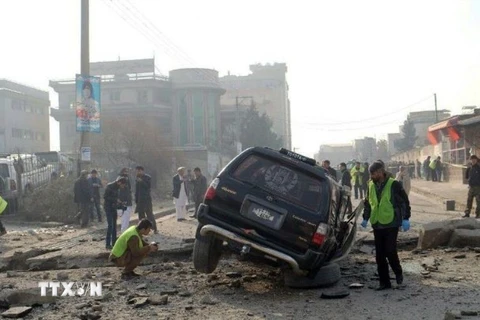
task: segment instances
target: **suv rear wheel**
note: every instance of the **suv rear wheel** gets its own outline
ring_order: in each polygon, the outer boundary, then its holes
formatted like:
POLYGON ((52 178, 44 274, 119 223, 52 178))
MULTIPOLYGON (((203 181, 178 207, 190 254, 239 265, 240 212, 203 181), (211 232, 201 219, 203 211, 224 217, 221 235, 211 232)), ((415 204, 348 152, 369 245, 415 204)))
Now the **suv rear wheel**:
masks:
POLYGON ((330 263, 330 264, 323 266, 316 274, 314 278, 302 276, 295 275, 292 271, 288 270, 285 274, 284 281, 285 279, 285 285, 292 288, 314 288, 325 287, 333 285, 339 281, 341 277, 341 274, 339 265, 335 263, 330 263))
POLYGON ((202 236, 199 231, 203 225, 199 225, 197 231, 196 239, 195 241, 193 253, 193 261, 195 269, 200 272, 208 274, 213 272, 216 268, 218 264, 221 255, 222 249, 223 241, 218 239, 212 234, 207 234, 206 236, 202 236))

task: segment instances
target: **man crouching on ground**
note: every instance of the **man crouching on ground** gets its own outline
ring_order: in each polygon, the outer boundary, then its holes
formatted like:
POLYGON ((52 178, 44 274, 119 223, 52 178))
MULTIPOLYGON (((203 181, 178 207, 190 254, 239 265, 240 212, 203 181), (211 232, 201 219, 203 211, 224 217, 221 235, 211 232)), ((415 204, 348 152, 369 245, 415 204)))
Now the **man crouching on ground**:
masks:
POLYGON ((148 254, 158 250, 158 245, 154 243, 149 244, 143 240, 142 236, 145 236, 149 234, 153 226, 151 222, 146 219, 142 219, 137 226, 131 226, 120 235, 115 244, 110 255, 109 260, 115 263, 117 267, 124 267, 124 271, 122 273, 122 278, 127 280, 141 275, 134 272, 134 270, 148 254))

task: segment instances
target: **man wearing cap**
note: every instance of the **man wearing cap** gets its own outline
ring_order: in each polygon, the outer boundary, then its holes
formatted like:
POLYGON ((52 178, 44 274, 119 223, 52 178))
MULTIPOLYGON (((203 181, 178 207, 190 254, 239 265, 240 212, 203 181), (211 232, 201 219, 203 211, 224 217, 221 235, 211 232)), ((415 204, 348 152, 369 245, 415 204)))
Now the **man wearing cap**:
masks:
POLYGON ((400 183, 392 178, 386 175, 384 164, 376 161, 369 168, 371 178, 364 203, 364 209, 362 227, 366 228, 369 220, 372 225, 374 233, 377 269, 379 277, 380 284, 377 290, 383 290, 392 288, 389 273, 389 264, 395 274, 397 285, 403 284, 403 273, 398 256, 397 249, 397 240, 399 228, 402 227, 404 231, 408 231, 410 227, 409 219, 411 214, 411 210, 408 197, 400 183))
MULTIPOLYGON (((0 196, 0 215, 4 212, 8 205, 7 201, 5 200, 0 196)), ((1 221, 0 222, 0 236, 2 236, 6 234, 7 233, 5 228, 1 221)))
POLYGON ((466 179, 468 180, 469 188, 467 200, 467 208, 463 217, 466 218, 470 217, 470 213, 473 205, 473 198, 477 199, 476 200, 476 208, 475 212, 476 214, 476 218, 480 218, 480 166, 478 162, 478 158, 475 154, 470 157, 471 162, 471 166, 468 167, 466 171, 466 179))

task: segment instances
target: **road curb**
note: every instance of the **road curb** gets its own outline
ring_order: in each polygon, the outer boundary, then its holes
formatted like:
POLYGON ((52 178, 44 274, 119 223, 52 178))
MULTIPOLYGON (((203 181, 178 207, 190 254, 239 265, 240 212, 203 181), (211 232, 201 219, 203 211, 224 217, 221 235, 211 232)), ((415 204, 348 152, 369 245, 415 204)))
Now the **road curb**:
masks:
POLYGON ((457 199, 448 198, 441 196, 433 192, 425 190, 426 189, 416 187, 412 185, 411 187, 411 191, 415 193, 442 201, 442 203, 445 203, 445 201, 450 200, 454 200, 455 202, 455 211, 464 211, 466 208, 466 203, 456 200, 457 199))

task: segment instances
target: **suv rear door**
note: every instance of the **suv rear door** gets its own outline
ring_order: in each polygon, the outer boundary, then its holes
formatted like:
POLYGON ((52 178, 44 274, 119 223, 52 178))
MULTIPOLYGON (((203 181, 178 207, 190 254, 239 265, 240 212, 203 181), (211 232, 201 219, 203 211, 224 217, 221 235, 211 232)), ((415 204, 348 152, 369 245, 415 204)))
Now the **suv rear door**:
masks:
POLYGON ((215 200, 209 203, 212 213, 234 225, 244 229, 245 233, 250 233, 289 248, 297 252, 303 252, 310 247, 311 241, 319 223, 328 217, 330 194, 329 183, 322 175, 317 176, 301 168, 297 161, 290 161, 277 152, 270 151, 271 154, 260 152, 253 152, 237 160, 221 174, 215 200))

